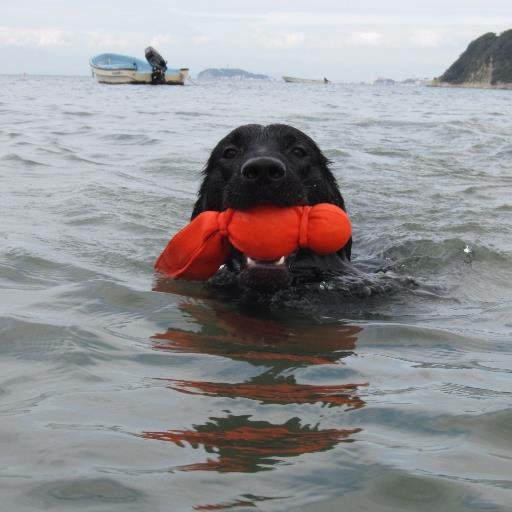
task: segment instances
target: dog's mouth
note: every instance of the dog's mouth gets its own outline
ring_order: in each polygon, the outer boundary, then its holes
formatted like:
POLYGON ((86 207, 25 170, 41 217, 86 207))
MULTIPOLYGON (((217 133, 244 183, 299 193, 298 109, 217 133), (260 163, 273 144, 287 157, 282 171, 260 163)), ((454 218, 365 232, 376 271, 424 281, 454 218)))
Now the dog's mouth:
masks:
POLYGON ((294 255, 287 256, 283 256, 278 259, 272 260, 261 260, 250 257, 235 249, 229 262, 229 266, 238 276, 239 283, 245 286, 265 291, 272 291, 283 288, 289 285, 291 281, 290 264, 294 255))
POLYGON ((299 249, 292 253, 274 260, 259 260, 246 255, 232 247, 232 252, 222 271, 217 274, 214 284, 235 284, 246 290, 254 290, 264 294, 271 294, 294 285, 319 281, 323 280, 328 276, 347 272, 348 261, 343 259, 338 253, 321 256, 307 249, 299 249))
POLYGON ((273 292, 287 287, 292 284, 321 280, 327 274, 344 270, 344 263, 337 253, 321 256, 307 249, 299 249, 292 253, 274 260, 259 260, 248 256, 233 248, 231 257, 225 266, 228 271, 235 275, 240 285, 265 292, 273 292))
POLYGON ((246 269, 254 270, 259 268, 281 270, 287 270, 286 259, 283 255, 280 259, 272 260, 262 260, 254 259, 250 257, 244 255, 246 259, 246 269))

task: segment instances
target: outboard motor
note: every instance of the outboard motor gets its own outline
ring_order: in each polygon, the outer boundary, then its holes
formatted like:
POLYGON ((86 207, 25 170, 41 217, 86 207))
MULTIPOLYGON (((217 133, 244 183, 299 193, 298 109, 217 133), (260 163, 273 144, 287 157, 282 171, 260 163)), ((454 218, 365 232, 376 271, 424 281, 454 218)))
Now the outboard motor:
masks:
POLYGON ((163 58, 154 48, 150 46, 145 49, 145 55, 146 59, 152 67, 151 84, 165 84, 165 73, 167 69, 167 62, 163 58))

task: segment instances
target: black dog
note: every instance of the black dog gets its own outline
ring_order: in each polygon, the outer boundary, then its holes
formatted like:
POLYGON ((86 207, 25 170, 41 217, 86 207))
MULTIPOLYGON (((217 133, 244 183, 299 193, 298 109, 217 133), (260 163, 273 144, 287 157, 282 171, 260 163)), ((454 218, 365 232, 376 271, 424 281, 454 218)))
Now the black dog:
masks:
MULTIPOLYGON (((334 177, 328 167, 329 162, 312 139, 298 129, 282 124, 275 124, 266 126, 251 124, 235 129, 219 142, 212 152, 204 172, 204 176, 192 214, 192 218, 207 210, 221 211, 227 208, 247 209, 263 203, 279 206, 310 205, 321 203, 331 203, 345 210, 344 201, 334 177)), ((284 259, 274 262, 259 261, 248 258, 237 250, 233 250, 232 256, 220 273, 229 273, 243 286, 264 291, 273 291, 291 283, 318 279, 327 272, 343 272, 349 265, 351 250, 351 239, 338 253, 321 257, 309 250, 301 249, 284 259)))

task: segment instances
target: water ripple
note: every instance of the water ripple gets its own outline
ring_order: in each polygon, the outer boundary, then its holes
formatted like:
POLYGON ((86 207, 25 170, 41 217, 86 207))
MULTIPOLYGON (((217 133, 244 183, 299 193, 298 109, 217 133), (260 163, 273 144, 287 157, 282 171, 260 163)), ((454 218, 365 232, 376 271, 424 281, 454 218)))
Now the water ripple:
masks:
POLYGON ((8 509, 28 508, 150 510, 172 510, 363 511, 379 509, 383 512, 509 510, 511 498, 511 391, 512 245, 509 195, 512 109, 508 93, 411 87, 378 88, 366 86, 292 87, 280 82, 207 83, 193 87, 105 87, 86 77, 0 77, 2 123, 0 261, 0 435, 3 439, 2 500, 8 509), (290 122, 312 135, 331 160, 354 225, 354 262, 361 273, 293 289, 275 298, 271 311, 248 308, 212 286, 160 279, 153 275, 153 261, 171 235, 188 221, 204 165, 213 146, 232 128, 246 122, 290 122))

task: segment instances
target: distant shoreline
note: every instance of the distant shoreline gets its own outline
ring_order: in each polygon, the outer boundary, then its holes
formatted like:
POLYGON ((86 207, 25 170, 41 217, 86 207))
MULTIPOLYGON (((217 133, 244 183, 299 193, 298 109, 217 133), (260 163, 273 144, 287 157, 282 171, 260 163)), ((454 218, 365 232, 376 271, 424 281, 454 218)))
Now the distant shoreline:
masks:
POLYGON ((457 88, 487 89, 502 90, 512 90, 512 83, 491 84, 484 82, 465 82, 458 84, 447 82, 442 82, 435 79, 427 84, 428 87, 434 87, 457 88))

